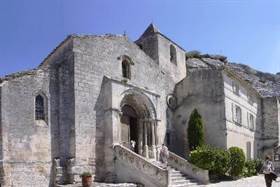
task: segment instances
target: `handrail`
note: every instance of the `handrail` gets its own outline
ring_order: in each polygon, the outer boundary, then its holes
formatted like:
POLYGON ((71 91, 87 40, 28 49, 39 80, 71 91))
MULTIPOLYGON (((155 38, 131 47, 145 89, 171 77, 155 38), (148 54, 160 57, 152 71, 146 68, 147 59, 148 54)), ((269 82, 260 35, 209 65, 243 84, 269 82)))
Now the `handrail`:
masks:
POLYGON ((205 184, 209 183, 209 174, 208 170, 205 170, 198 167, 190 163, 185 159, 179 156, 174 153, 169 151, 169 153, 168 164, 181 172, 185 174, 194 178, 200 182, 204 183, 205 184))
POLYGON ((166 169, 164 169, 154 164, 145 158, 138 154, 137 154, 124 146, 123 146, 119 144, 114 144, 113 147, 115 151, 116 157, 121 160, 123 160, 131 166, 138 170, 143 172, 144 173, 149 175, 155 182, 160 183, 164 186, 168 186, 169 180, 168 174, 168 170, 166 169))

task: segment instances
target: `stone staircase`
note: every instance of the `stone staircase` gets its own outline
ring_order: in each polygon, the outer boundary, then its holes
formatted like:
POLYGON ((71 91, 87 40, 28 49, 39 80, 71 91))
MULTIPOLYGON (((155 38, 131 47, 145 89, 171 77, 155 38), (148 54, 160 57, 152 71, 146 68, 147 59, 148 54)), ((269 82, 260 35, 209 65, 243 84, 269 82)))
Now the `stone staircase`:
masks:
MULTIPOLYGON (((191 187, 198 186, 200 183, 198 181, 191 177, 185 174, 184 174, 175 168, 171 166, 168 166, 169 174, 169 179, 170 181, 168 187, 191 187)), ((152 163, 160 167, 165 168, 167 167, 160 162, 158 161, 152 161, 152 163)))
POLYGON ((130 180, 148 187, 183 187, 200 186, 200 184, 207 184, 209 181, 208 171, 199 168, 193 165, 183 158, 175 154, 176 153, 169 152, 168 167, 160 162, 159 161, 147 159, 137 154, 123 146, 115 143, 114 148, 116 158, 115 161, 115 166, 117 170, 122 172, 118 172, 118 177, 124 181, 129 177, 130 180))
POLYGON ((198 184, 198 182, 194 179, 190 177, 185 175, 179 171, 174 168, 170 167, 169 172, 170 178, 170 182, 169 186, 172 187, 186 187, 197 186, 198 184))

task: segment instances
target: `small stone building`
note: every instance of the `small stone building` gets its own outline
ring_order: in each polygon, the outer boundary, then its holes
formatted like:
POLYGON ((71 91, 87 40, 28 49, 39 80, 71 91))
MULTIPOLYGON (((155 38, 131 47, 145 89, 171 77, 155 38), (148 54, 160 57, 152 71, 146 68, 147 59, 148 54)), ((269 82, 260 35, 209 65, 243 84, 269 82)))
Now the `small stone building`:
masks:
POLYGON ((235 146, 241 147, 249 159, 261 156, 263 152, 277 146, 279 141, 279 77, 249 70, 240 65, 229 63, 222 56, 202 55, 188 56, 185 50, 160 32, 152 23, 137 41, 133 42, 123 35, 72 35, 68 37, 55 48, 36 69, 8 75, 0 79, 0 124, 1 128, 0 155, 0 170, 1 186, 36 186, 40 187, 77 182, 81 173, 88 171, 92 173, 96 181, 115 182, 130 182, 141 183, 149 187, 170 185, 168 170, 160 168, 157 164, 161 144, 166 143, 171 152, 169 163, 181 172, 203 182, 207 181, 207 173, 194 167, 185 160, 188 152, 187 129, 190 114, 196 107, 202 116, 205 126, 206 140, 208 144, 224 148, 235 146), (131 147, 131 140, 136 143, 134 148, 131 147))

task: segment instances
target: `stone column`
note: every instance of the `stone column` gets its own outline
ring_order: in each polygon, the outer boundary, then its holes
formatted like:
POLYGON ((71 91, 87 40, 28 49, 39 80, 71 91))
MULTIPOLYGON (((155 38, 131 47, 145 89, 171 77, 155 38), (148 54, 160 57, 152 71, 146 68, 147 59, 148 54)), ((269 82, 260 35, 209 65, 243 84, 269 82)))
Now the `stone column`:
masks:
POLYGON ((159 152, 158 147, 159 147, 158 143, 158 139, 157 130, 158 121, 155 119, 154 123, 154 127, 155 139, 156 155, 156 160, 159 160, 159 152))
POLYGON ((138 127, 139 125, 138 132, 138 154, 143 155, 143 120, 139 120, 139 124, 138 127))
POLYGON ((145 141, 144 146, 144 156, 147 158, 149 158, 149 154, 148 143, 147 135, 148 137, 147 130, 147 123, 145 120, 143 124, 144 126, 144 143, 145 141))
POLYGON ((54 180, 55 184, 63 184, 63 169, 61 165, 60 164, 60 160, 59 158, 55 158, 54 161, 54 175, 55 179, 54 180))
POLYGON ((155 134, 156 129, 155 126, 156 128, 156 122, 153 120, 150 125, 151 125, 152 134, 151 132, 152 136, 152 145, 153 157, 155 160, 157 156, 155 155, 157 154, 156 151, 156 143, 155 138, 156 140, 156 132, 155 134))

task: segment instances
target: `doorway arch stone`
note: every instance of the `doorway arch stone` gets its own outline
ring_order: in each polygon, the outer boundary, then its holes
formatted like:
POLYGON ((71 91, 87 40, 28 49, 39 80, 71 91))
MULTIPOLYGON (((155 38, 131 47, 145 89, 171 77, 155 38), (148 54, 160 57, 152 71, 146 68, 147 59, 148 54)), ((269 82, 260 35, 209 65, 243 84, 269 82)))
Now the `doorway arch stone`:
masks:
POLYGON ((127 90, 122 94, 122 98, 120 104, 121 117, 120 124, 120 133, 121 133, 120 137, 121 144, 125 144, 125 146, 130 147, 134 151, 139 154, 147 158, 153 159, 157 159, 157 154, 156 149, 158 140, 157 135, 157 120, 156 111, 154 106, 151 100, 143 93, 133 90, 127 90), (135 150, 130 146, 131 140, 135 141, 136 145, 135 150), (130 129, 132 128, 138 128, 136 129, 130 129))

